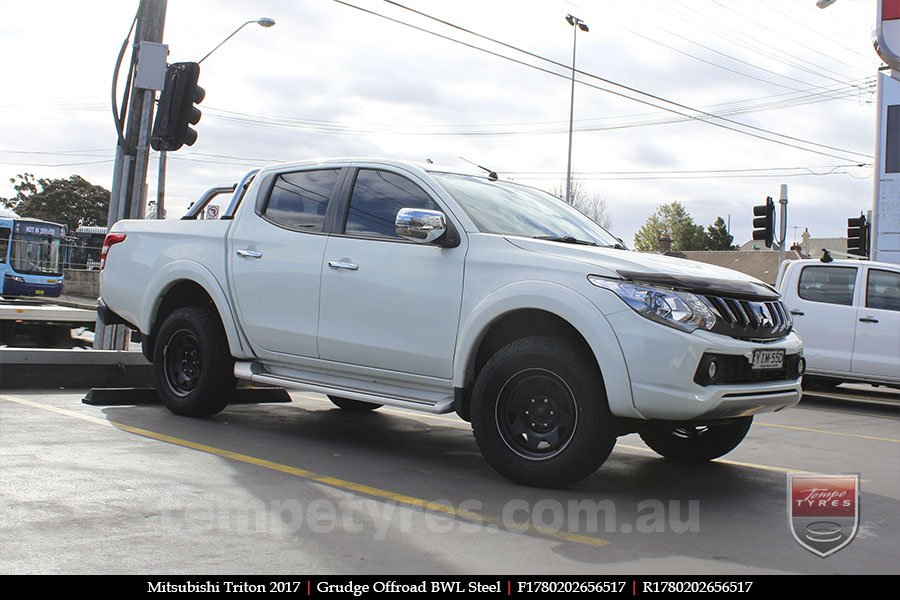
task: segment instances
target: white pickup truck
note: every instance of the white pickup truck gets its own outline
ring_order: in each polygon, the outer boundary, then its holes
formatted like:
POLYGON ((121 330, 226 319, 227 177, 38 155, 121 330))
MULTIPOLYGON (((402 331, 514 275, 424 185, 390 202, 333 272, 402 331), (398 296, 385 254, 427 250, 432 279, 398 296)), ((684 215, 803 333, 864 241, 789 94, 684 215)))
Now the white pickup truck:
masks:
POLYGON ((180 221, 119 221, 104 243, 99 313, 104 322, 126 324, 142 333, 144 353, 155 365, 160 397, 175 414, 209 416, 225 408, 238 379, 324 393, 341 409, 364 412, 385 405, 435 413, 456 412, 471 424, 478 445, 489 464, 512 481, 535 486, 560 486, 588 476, 607 459, 619 435, 637 431, 657 453, 676 460, 705 461, 730 452, 746 435, 754 414, 785 409, 799 402, 804 359, 788 313, 774 288, 737 272, 685 260, 626 251, 619 240, 567 204, 542 191, 487 176, 460 173, 434 166, 378 159, 338 159, 282 164, 251 173, 238 185, 218 220, 196 220, 212 191, 180 221))
POLYGON ((804 386, 833 386, 845 382, 865 382, 900 387, 900 265, 887 263, 853 260, 831 260, 827 262, 811 259, 783 263, 776 283, 794 320, 796 331, 802 338, 808 363, 804 386))

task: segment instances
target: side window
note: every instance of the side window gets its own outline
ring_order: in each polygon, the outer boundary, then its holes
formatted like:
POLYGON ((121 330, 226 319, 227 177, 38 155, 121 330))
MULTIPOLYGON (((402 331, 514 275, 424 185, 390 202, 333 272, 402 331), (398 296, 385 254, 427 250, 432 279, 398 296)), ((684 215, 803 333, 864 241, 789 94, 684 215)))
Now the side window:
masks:
POLYGON ((9 245, 10 236, 12 231, 11 228, 5 227, 0 227, 0 263, 6 263, 9 245))
POLYGON ((441 210, 420 187, 405 177, 384 171, 362 169, 358 173, 351 196, 344 233, 369 235, 390 238, 397 238, 394 225, 397 212, 402 208, 416 208, 434 210, 441 210))
POLYGON ((262 214, 276 223, 287 227, 300 229, 304 231, 319 232, 323 230, 327 207, 339 175, 339 169, 329 169, 280 174, 276 178, 265 208, 262 214))
POLYGON ((888 310, 900 311, 900 273, 875 269, 869 269, 866 293, 866 307, 873 308, 888 310))
POLYGON ((800 276, 798 292, 800 298, 811 301, 852 306, 857 272, 857 268, 850 267, 810 266, 804 268, 800 276))

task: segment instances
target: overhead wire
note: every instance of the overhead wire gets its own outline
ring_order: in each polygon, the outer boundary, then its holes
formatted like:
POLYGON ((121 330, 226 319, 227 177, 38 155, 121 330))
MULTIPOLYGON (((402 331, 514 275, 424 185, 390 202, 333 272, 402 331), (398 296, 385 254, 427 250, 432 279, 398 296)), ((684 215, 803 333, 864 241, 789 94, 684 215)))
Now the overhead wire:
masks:
MULTIPOLYGON (((759 139, 834 158, 849 160, 844 156, 840 156, 771 138, 752 132, 756 131, 809 145, 872 159, 871 155, 802 139, 713 114, 601 76, 570 67, 559 62, 433 16, 391 0, 383 0, 387 3, 476 37, 565 69, 647 98, 700 114, 690 115, 655 103, 583 81, 578 81, 583 85, 663 110, 759 139), (749 129, 754 131, 746 131, 737 127, 749 129)), ((569 79, 567 75, 510 57, 490 50, 416 25, 342 0, 332 0, 337 3, 425 33, 559 77, 569 79)))

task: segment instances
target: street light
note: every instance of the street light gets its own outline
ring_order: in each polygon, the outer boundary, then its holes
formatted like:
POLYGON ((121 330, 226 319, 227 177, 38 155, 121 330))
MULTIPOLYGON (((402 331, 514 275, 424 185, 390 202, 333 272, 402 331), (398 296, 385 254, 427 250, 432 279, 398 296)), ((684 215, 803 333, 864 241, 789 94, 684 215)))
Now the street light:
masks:
POLYGON ((267 17, 263 17, 256 20, 249 20, 241 25, 208 53, 198 61, 198 64, 203 62, 207 58, 216 50, 240 31, 244 27, 249 24, 256 23, 265 28, 271 27, 275 25, 275 20, 267 17))
POLYGON ((566 202, 571 204, 572 172, 572 151, 573 129, 574 105, 575 73, 575 65, 577 34, 579 29, 584 32, 590 31, 587 24, 582 20, 568 13, 565 18, 569 25, 573 26, 573 49, 572 68, 571 85, 569 130, 567 171, 566 186, 566 202))

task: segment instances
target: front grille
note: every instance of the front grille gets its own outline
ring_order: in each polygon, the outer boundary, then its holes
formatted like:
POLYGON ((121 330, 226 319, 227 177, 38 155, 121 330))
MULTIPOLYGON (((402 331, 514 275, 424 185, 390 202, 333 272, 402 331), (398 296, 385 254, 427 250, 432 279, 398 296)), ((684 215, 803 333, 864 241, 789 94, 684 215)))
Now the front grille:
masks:
POLYGON ((801 359, 799 354, 785 355, 782 368, 776 369, 752 369, 750 361, 744 355, 728 355, 708 353, 704 354, 693 380, 700 385, 723 384, 738 384, 780 381, 792 381, 800 377, 798 370, 798 363, 801 359), (714 379, 710 382, 708 375, 709 364, 710 360, 716 360, 717 373, 714 379))
POLYGON ((792 320, 789 312, 781 301, 752 301, 729 297, 706 295, 705 298, 715 314, 717 322, 711 331, 739 339, 750 340, 765 340, 782 338, 792 330, 792 320))

